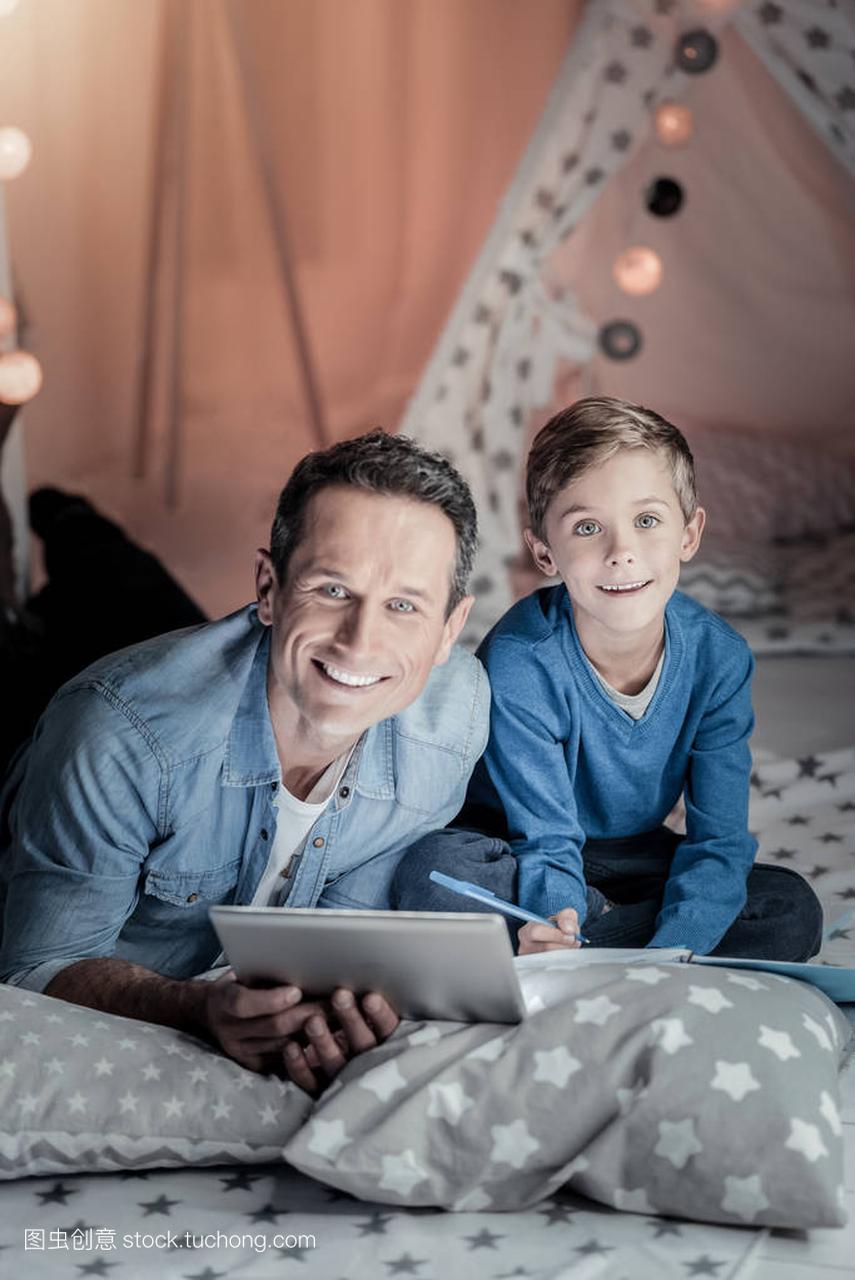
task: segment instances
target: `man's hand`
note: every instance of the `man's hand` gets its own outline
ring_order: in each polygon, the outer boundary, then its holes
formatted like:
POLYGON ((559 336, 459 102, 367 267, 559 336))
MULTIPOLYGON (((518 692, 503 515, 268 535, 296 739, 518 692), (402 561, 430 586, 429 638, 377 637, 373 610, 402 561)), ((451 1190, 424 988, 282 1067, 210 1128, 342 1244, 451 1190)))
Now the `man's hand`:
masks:
POLYGON ((525 924, 518 932, 519 955, 534 954, 547 951, 572 949, 582 946, 578 936, 580 931, 577 910, 567 907, 549 918, 556 921, 555 927, 531 922, 525 924))
POLYGON ((333 993, 331 1002, 339 1030, 332 1031, 323 1015, 315 1007, 304 1028, 309 1043, 304 1045, 294 1038, 284 1046, 283 1057, 289 1077, 309 1094, 316 1095, 338 1074, 348 1059, 374 1047, 389 1037, 398 1025, 399 1018, 385 999, 375 992, 362 997, 361 1007, 351 991, 339 989, 333 993))
POLYGON ((274 1070, 283 1063, 291 1079, 313 1095, 338 1073, 347 1059, 377 1045, 394 1031, 399 1019, 386 1001, 376 994, 363 997, 364 1017, 351 992, 337 991, 332 998, 339 1029, 333 1032, 327 1022, 328 1008, 317 1002, 303 1001, 301 990, 290 985, 267 988, 249 988, 238 982, 231 971, 210 985, 206 1006, 206 1022, 209 1030, 228 1055, 252 1071, 274 1070), (307 1038, 305 1048, 299 1041, 307 1038))

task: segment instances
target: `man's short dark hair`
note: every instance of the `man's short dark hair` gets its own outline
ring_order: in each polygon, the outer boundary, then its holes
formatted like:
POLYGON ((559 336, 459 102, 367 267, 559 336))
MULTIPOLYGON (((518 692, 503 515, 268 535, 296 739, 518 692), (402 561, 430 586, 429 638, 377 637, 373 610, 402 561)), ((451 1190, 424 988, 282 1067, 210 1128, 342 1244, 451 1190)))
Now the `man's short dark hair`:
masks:
POLYGON ((270 537, 270 554, 279 585, 284 583, 290 558, 301 539, 306 505, 316 492, 330 486, 351 486, 378 494, 413 499, 437 506, 453 524, 456 536, 456 554, 447 608, 448 615, 466 594, 477 542, 477 514, 469 487, 457 470, 441 455, 423 449, 408 437, 376 430, 356 438, 343 441, 325 450, 309 453, 298 463, 279 497, 270 537))

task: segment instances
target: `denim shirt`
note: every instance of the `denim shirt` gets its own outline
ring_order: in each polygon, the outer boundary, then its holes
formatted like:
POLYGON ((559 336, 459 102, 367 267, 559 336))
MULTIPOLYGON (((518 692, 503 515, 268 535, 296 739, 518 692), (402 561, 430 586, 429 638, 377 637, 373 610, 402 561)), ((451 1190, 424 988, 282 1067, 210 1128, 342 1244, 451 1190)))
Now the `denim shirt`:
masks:
MULTIPOLYGON (((219 621, 157 638, 102 659, 62 687, 42 717, 29 750, 11 772, 0 800, 3 821, 0 854, 0 899, 5 898, 0 980, 40 991, 65 967, 83 958, 115 956, 179 979, 207 970, 220 951, 207 911, 213 903, 250 903, 268 860, 276 826, 280 766, 268 710, 266 687, 270 634, 250 606, 219 621)), ((293 867, 283 901, 289 906, 389 907, 388 886, 403 851, 419 837, 446 824, 460 810, 471 770, 485 746, 489 719, 489 684, 476 657, 455 648, 447 664, 434 668, 420 697, 404 711, 371 727, 361 737, 332 799, 310 830, 302 855, 293 867)))

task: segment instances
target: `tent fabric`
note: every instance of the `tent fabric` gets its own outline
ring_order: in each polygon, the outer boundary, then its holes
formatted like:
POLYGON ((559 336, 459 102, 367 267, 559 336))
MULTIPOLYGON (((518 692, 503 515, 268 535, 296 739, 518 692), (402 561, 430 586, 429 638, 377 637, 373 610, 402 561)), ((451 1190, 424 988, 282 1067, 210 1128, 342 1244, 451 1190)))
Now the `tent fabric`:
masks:
MULTIPOLYGON (((519 477, 532 411, 553 401, 557 375, 575 367, 574 395, 592 388, 589 372, 595 353, 595 323, 576 297, 572 279, 558 266, 580 225, 593 225, 587 212, 633 158, 649 133, 653 110, 662 101, 680 100, 696 77, 682 73, 674 67, 674 41, 688 29, 700 26, 695 5, 690 16, 670 0, 593 0, 559 75, 556 89, 496 223, 403 419, 402 429, 451 456, 472 484, 481 517, 481 543, 474 585, 476 600, 469 626, 470 640, 481 636, 511 601, 512 586, 507 569, 517 561, 519 477)), ((771 42, 770 59, 787 67, 785 86, 798 85, 798 105, 809 90, 803 76, 825 86, 820 56, 851 45, 852 20, 832 12, 833 21, 818 26, 814 4, 807 22, 801 0, 783 0, 774 8, 788 23, 771 20, 769 5, 752 3, 742 16, 752 47, 771 42), (805 52, 794 53, 795 34, 800 36, 805 52)), ((838 85, 839 60, 835 55, 829 89, 823 91, 824 118, 812 102, 812 121, 835 153, 846 149, 846 85, 838 85)), ((723 30, 734 16, 734 4, 704 5, 703 26, 732 42, 733 33, 723 30)))
POLYGON ((819 135, 850 173, 855 173, 855 5, 840 3, 817 4, 815 0, 762 0, 758 3, 746 4, 734 14, 735 26, 754 52, 800 109, 819 135))

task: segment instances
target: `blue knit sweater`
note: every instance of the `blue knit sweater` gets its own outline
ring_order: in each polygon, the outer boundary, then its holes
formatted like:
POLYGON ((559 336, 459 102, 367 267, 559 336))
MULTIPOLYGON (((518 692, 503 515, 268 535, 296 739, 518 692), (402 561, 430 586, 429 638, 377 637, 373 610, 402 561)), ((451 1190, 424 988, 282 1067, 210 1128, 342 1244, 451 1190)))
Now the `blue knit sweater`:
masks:
POLYGON ((675 853, 651 947, 686 946, 701 954, 713 950, 746 902, 746 879, 758 846, 747 830, 750 759, 748 739, 754 725, 749 689, 754 660, 745 641, 720 618, 678 591, 665 610, 665 659, 658 687, 643 717, 636 721, 609 699, 586 661, 577 636, 565 587, 543 589, 516 604, 487 635, 479 651, 492 685, 491 740, 470 784, 467 811, 488 810, 505 833, 518 860, 520 904, 546 916, 571 905, 584 921, 586 901, 582 849, 587 838, 625 837, 658 828, 685 790, 688 834, 675 853))

